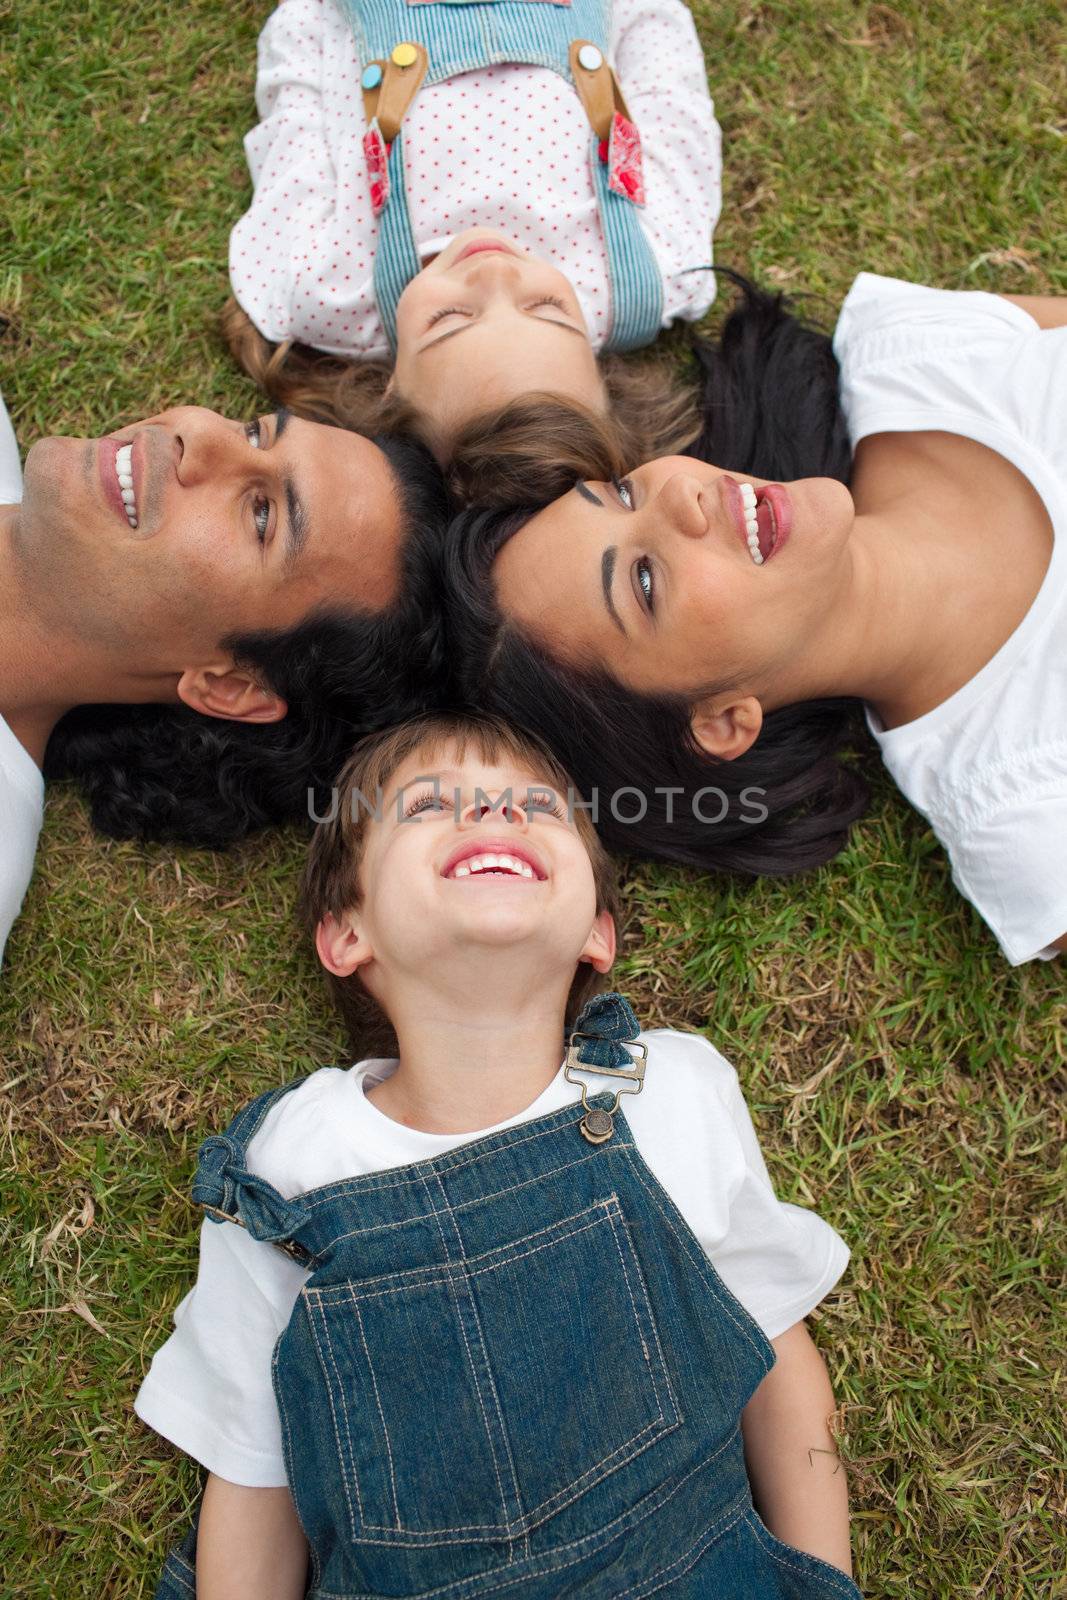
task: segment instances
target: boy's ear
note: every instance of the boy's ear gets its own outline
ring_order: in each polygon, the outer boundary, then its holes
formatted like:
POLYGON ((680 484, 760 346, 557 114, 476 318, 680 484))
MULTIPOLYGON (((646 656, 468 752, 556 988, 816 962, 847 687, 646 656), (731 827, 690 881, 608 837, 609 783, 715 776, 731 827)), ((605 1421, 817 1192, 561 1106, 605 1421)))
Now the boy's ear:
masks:
POLYGON ((339 977, 348 977, 373 957, 373 952, 359 924, 346 914, 339 918, 327 912, 317 926, 315 937, 316 950, 321 963, 329 972, 339 977))
POLYGON ((208 666, 186 669, 178 679, 177 694, 184 703, 201 714, 222 719, 265 724, 282 720, 287 714, 287 702, 273 691, 258 683, 247 671, 221 662, 208 666))
POLYGON ((697 744, 707 753, 724 760, 733 760, 747 753, 757 739, 762 727, 763 716, 761 704, 754 696, 740 696, 733 692, 726 692, 700 701, 691 708, 690 727, 697 744))
POLYGON ((588 962, 600 973, 607 973, 614 963, 616 951, 616 930, 614 920, 609 912, 603 911, 598 914, 593 924, 585 946, 578 960, 588 962))

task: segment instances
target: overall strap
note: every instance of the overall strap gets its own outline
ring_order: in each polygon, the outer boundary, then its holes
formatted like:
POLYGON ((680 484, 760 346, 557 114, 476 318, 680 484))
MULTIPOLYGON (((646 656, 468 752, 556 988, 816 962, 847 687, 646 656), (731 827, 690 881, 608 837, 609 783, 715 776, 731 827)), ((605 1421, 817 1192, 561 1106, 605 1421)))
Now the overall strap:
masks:
POLYGON ((662 276, 647 236, 640 224, 638 208, 631 200, 611 187, 611 155, 594 133, 591 141, 590 156, 606 246, 611 287, 612 322, 605 350, 625 351, 641 347, 654 339, 662 324, 664 296, 662 276))
POLYGON ((203 1208, 211 1222, 229 1221, 245 1228, 255 1239, 272 1243, 301 1262, 308 1260, 308 1252, 293 1242, 292 1237, 307 1220, 308 1212, 297 1202, 286 1200, 273 1186, 247 1169, 247 1147, 274 1104, 305 1080, 301 1080, 264 1093, 237 1114, 224 1135, 210 1136, 200 1147, 191 1198, 203 1208))

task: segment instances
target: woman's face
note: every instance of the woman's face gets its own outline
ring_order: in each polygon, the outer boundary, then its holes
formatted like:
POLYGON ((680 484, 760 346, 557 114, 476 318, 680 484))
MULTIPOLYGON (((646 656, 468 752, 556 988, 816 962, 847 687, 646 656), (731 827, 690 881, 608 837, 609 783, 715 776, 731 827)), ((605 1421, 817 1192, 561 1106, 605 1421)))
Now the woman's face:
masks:
POLYGON ((394 381, 400 393, 419 410, 429 425, 431 445, 440 451, 466 421, 536 390, 563 395, 600 412, 606 404, 605 392, 578 299, 569 280, 547 262, 529 255, 501 234, 480 227, 461 234, 407 286, 397 306, 397 355, 394 381))
POLYGON ((600 665, 618 681, 635 690, 691 694, 720 683, 759 700, 765 710, 796 697, 789 684, 801 681, 800 658, 817 644, 848 581, 848 544, 855 511, 849 491, 835 479, 811 478, 780 486, 744 474, 730 474, 688 457, 668 457, 649 462, 620 483, 581 483, 522 527, 501 550, 492 569, 497 599, 504 613, 563 662, 600 665))

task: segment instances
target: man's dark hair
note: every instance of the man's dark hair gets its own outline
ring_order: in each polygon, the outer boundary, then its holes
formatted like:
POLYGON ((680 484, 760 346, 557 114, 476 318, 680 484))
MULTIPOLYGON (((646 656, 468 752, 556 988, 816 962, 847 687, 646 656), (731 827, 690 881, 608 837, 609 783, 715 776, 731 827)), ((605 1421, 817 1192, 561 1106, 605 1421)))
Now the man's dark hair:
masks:
POLYGON ((448 512, 443 480, 429 453, 415 441, 384 436, 375 440, 390 462, 404 517, 400 596, 385 610, 376 614, 335 606, 318 607, 292 628, 233 637, 222 641, 239 663, 287 701, 288 713, 279 723, 259 724, 225 721, 176 705, 86 705, 73 709, 56 726, 46 751, 45 776, 72 779, 88 797, 94 826, 109 836, 223 847, 262 826, 308 818, 308 787, 320 802, 354 742, 367 733, 433 707, 444 693, 445 657, 437 604, 436 562, 448 512))
MULTIPOLYGON (((531 505, 509 511, 468 511, 455 518, 445 555, 451 653, 463 700, 489 713, 513 718, 549 745, 584 793, 599 792, 599 832, 614 847, 707 869, 725 869, 750 874, 792 874, 824 864, 843 846, 850 826, 866 807, 867 787, 858 771, 840 760, 841 748, 855 736, 856 702, 846 699, 819 699, 769 712, 757 741, 744 757, 725 762, 698 747, 690 729, 690 696, 633 692, 592 663, 579 667, 555 661, 540 643, 501 614, 494 595, 491 566, 500 549, 541 506, 531 505), (621 822, 610 812, 610 796, 620 789, 640 789, 648 809, 639 821, 621 822), (693 797, 711 786, 724 796, 697 809, 727 809, 718 823, 694 814, 693 797), (765 821, 751 820, 764 807, 765 821)), ((742 292, 717 341, 695 337, 692 350, 701 374, 703 427, 687 453, 723 468, 774 480, 826 475, 847 483, 852 463, 838 392, 838 368, 828 336, 794 317, 781 295, 764 292, 737 274, 726 273, 742 292)))

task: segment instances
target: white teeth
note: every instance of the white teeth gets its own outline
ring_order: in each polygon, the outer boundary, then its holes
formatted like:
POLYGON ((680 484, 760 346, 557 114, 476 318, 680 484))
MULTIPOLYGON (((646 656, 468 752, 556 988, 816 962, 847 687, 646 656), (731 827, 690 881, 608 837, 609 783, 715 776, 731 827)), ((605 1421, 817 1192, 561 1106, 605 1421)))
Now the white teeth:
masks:
POLYGON ((453 875, 456 877, 465 877, 470 875, 470 867, 465 864, 460 864, 455 870, 453 875))
POLYGON ((120 446, 115 457, 116 474, 122 499, 131 529, 138 526, 132 471, 132 444, 120 446))
POLYGON ((756 503, 756 494, 752 485, 746 482, 742 482, 739 487, 743 501, 745 505, 746 513, 750 513, 754 510, 756 503))
POLYGON ((491 871, 504 872, 532 880, 536 875, 529 864, 514 856, 494 853, 486 854, 468 858, 453 869, 449 876, 456 878, 469 876, 491 871))

